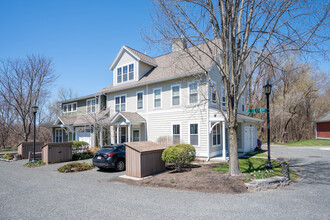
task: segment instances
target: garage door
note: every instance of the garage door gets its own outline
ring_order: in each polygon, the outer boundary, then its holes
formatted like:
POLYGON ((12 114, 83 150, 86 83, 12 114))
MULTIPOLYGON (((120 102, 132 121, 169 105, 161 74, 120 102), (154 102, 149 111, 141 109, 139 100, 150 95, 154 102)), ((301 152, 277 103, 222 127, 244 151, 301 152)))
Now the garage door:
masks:
POLYGON ((76 128, 76 140, 78 141, 82 141, 87 142, 91 147, 91 133, 89 128, 85 128, 81 127, 82 128, 76 128))

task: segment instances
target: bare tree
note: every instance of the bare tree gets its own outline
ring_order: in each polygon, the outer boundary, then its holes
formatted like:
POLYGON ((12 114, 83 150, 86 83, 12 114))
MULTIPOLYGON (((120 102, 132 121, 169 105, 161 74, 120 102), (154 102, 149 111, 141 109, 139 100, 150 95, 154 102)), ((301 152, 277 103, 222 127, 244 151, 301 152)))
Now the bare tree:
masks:
POLYGON ((152 42, 168 45, 175 39, 182 38, 186 40, 190 48, 186 49, 182 48, 204 71, 210 85, 214 86, 210 79, 209 70, 192 51, 197 51, 205 55, 214 62, 224 84, 226 100, 226 113, 223 111, 217 90, 216 95, 220 109, 227 123, 229 132, 229 146, 230 152, 229 175, 240 175, 238 162, 237 141, 237 112, 239 99, 249 84, 253 75, 262 64, 267 62, 272 55, 283 54, 290 50, 311 52, 320 49, 320 42, 328 39, 316 37, 326 34, 322 28, 328 18, 329 3, 312 1, 282 0, 265 1, 261 0, 154 0, 155 10, 153 31, 157 30, 155 38, 151 38, 152 42), (249 59, 250 67, 244 72, 244 67, 249 59))
POLYGON ((33 114, 30 109, 34 105, 40 105, 44 104, 50 93, 50 89, 52 84, 56 78, 53 67, 52 60, 43 56, 36 55, 32 55, 22 59, 10 59, 0 62, 0 96, 8 106, 10 106, 14 110, 17 117, 15 121, 22 130, 17 128, 17 126, 12 127, 13 131, 26 141, 28 141, 32 126, 33 118, 33 114))

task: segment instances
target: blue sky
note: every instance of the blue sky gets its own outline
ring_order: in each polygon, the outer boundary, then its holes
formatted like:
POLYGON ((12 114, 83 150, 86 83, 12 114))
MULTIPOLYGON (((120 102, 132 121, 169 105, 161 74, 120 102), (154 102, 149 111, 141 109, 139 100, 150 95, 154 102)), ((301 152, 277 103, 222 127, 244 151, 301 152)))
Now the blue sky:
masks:
POLYGON ((149 13, 152 9, 151 1, 147 0, 132 1, 88 0, 65 0, 47 1, 25 0, 0 0, 0 59, 23 57, 30 54, 42 54, 48 57, 52 57, 55 65, 55 70, 59 77, 52 91, 55 96, 60 87, 72 88, 79 96, 87 95, 96 92, 112 83, 112 72, 108 68, 118 52, 122 45, 127 45, 143 52, 151 52, 146 50, 147 45, 141 36, 141 28, 147 28, 151 26, 151 21, 149 13))
MULTIPOLYGON (((23 57, 30 54, 42 54, 53 59, 56 73, 59 77, 52 91, 55 96, 60 87, 71 88, 80 96, 94 93, 112 83, 112 73, 108 69, 122 45, 127 45, 150 55, 158 54, 154 47, 152 51, 147 50, 148 46, 141 37, 141 28, 150 29, 151 25, 151 19, 149 14, 152 10, 151 0, 128 0, 124 1, 106 0, 38 0, 0 0, 0 59, 23 57)), ((329 72, 329 62, 322 61, 318 63, 323 71, 329 72)))

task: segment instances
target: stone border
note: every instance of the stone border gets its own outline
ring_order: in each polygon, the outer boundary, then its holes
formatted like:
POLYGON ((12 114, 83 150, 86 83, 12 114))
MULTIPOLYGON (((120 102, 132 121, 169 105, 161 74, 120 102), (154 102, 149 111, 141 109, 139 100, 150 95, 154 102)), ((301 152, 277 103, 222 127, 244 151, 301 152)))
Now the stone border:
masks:
POLYGON ((275 177, 268 178, 262 179, 256 179, 248 183, 245 183, 246 188, 247 186, 248 191, 252 192, 259 191, 263 191, 271 189, 275 189, 289 185, 291 182, 291 181, 284 177, 275 176, 275 177))

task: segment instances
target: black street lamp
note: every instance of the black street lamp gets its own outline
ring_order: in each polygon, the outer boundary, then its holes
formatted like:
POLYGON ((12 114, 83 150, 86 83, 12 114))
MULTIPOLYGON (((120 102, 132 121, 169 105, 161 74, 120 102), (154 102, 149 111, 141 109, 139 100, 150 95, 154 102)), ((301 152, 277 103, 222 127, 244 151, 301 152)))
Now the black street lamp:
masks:
POLYGON ((33 106, 32 109, 32 111, 34 115, 34 135, 33 139, 34 137, 33 142, 33 158, 32 162, 35 162, 35 145, 36 129, 36 114, 38 110, 38 106, 33 106))
POLYGON ((266 168, 268 170, 273 170, 270 158, 270 124, 269 107, 269 97, 271 93, 272 87, 272 85, 267 82, 267 84, 263 86, 265 94, 266 94, 267 102, 267 137, 268 155, 268 160, 266 168))

